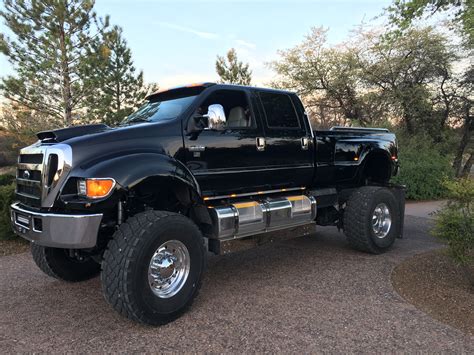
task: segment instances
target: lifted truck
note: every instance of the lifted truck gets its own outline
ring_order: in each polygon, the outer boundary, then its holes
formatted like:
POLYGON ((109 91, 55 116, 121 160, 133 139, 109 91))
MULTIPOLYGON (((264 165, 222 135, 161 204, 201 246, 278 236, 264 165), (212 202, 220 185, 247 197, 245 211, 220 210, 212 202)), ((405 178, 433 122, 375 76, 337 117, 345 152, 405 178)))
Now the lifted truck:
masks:
POLYGON ((16 195, 18 201, 11 206, 12 225, 17 234, 31 241, 33 259, 41 270, 52 277, 73 282, 91 278, 100 272, 105 297, 115 310, 136 321, 153 325, 163 324, 178 318, 191 304, 199 290, 208 252, 219 254, 229 250, 229 243, 258 240, 298 226, 333 225, 343 229, 351 246, 361 251, 381 253, 387 250, 403 232, 404 188, 390 184, 389 180, 398 170, 397 145, 395 135, 384 129, 351 128, 335 127, 328 131, 313 131, 302 104, 295 93, 277 90, 206 83, 167 90, 150 95, 144 105, 116 128, 100 125, 80 126, 38 133, 39 142, 21 150, 18 162, 16 195))

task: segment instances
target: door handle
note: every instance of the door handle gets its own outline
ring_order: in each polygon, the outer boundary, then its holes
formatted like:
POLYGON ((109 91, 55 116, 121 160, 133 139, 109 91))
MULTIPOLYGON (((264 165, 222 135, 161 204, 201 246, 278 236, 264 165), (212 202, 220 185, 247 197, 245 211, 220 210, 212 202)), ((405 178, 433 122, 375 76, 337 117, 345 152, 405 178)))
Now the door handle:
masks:
POLYGON ((308 150, 309 146, 309 138, 307 137, 302 137, 301 140, 301 146, 302 150, 308 150))
POLYGON ((264 137, 257 137, 256 140, 256 146, 258 151, 263 151, 265 150, 266 142, 264 137))

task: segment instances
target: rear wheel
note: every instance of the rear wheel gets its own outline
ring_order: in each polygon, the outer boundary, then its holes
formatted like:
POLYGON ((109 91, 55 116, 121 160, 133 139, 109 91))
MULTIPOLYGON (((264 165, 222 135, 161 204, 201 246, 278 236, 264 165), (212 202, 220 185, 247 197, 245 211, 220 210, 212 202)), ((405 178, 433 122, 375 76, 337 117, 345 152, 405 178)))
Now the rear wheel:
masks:
POLYGON ((38 267, 46 274, 52 277, 66 281, 73 282, 83 281, 91 278, 99 274, 100 270, 100 265, 91 258, 86 256, 71 256, 68 249, 45 247, 34 244, 31 244, 31 250, 33 259, 38 267))
POLYGON ((161 211, 146 211, 128 219, 117 231, 110 242, 104 255, 101 278, 105 297, 115 310, 133 320, 150 325, 160 325, 165 324, 177 318, 187 310, 198 293, 205 264, 205 252, 203 238, 199 229, 191 220, 180 214, 161 211))
POLYGON ((346 204, 343 221, 344 229, 345 234, 350 245, 355 249, 372 253, 377 254, 384 252, 392 246, 396 238, 400 234, 401 218, 396 198, 391 191, 386 188, 373 186, 366 186, 358 189, 352 194, 346 204))

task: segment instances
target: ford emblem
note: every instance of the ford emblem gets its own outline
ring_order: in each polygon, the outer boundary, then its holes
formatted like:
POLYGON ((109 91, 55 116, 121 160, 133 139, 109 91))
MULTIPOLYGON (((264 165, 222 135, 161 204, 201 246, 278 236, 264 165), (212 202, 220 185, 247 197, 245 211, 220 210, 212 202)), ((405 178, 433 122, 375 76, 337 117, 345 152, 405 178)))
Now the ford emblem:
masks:
POLYGON ((29 180, 31 176, 30 172, 27 170, 26 169, 23 173, 23 178, 29 180))

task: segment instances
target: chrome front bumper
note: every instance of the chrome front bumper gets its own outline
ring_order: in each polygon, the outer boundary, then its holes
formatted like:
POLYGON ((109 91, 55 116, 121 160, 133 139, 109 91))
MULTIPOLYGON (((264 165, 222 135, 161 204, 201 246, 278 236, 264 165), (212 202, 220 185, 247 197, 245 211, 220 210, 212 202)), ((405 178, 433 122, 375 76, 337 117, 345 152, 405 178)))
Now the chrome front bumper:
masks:
POLYGON ((90 248, 96 246, 98 232, 103 214, 74 215, 70 214, 42 213, 34 212, 21 208, 18 203, 11 204, 11 223, 16 234, 36 244, 49 247, 73 249, 90 248))

